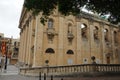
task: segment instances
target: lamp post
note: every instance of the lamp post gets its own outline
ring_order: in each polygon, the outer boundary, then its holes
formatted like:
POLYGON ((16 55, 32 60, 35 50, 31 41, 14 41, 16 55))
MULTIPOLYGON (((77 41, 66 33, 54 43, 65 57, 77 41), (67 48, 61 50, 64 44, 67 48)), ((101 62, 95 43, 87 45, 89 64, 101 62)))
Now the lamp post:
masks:
POLYGON ((5 52, 6 50, 5 55, 5 63, 4 70, 8 69, 7 68, 7 56, 8 48, 8 44, 6 44, 6 48, 5 52))
POLYGON ((6 48, 5 57, 5 65, 4 69, 6 70, 7 68, 8 58, 9 46, 10 44, 9 39, 6 44, 6 48))
POLYGON ((8 46, 6 46, 5 58, 5 65, 4 70, 8 69, 7 68, 7 58, 8 46))

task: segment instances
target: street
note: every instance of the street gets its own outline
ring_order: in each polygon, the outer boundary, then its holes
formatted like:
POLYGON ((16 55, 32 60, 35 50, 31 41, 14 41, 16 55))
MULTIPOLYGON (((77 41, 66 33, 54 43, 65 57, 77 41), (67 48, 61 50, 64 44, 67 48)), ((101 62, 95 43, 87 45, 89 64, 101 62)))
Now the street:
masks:
POLYGON ((39 78, 37 77, 31 77, 18 75, 1 75, 0 78, 0 80, 39 80, 39 78))
MULTIPOLYGON (((1 73, 0 71, 0 80, 40 80, 39 77, 29 76, 24 76, 19 74, 19 70, 16 66, 12 65, 8 65, 7 70, 6 72, 2 71, 1 73)), ((120 76, 115 76, 117 77, 113 76, 115 77, 110 76, 108 77, 75 77, 69 78, 71 77, 67 77, 61 78, 63 77, 56 77, 58 78, 53 77, 53 80, 120 80, 120 76)), ((45 79, 47 80, 52 80, 50 77, 48 78, 45 79)), ((41 79, 42 80, 44 80, 43 76, 41 79)))
POLYGON ((0 71, 0 80, 39 80, 39 78, 38 77, 34 77, 26 76, 19 75, 19 69, 14 65, 9 65, 8 64, 7 69, 5 72, 2 68, 2 71, 0 71))
MULTIPOLYGON (((120 77, 114 77, 110 76, 112 77, 90 77, 84 78, 86 77, 82 78, 54 78, 53 80, 120 80, 120 77)), ((0 80, 39 80, 39 78, 37 77, 24 76, 18 75, 2 75, 1 77, 0 75, 0 80)), ((50 78, 46 78, 46 80, 51 80, 50 78)), ((40 80, 45 80, 43 78, 40 80)))

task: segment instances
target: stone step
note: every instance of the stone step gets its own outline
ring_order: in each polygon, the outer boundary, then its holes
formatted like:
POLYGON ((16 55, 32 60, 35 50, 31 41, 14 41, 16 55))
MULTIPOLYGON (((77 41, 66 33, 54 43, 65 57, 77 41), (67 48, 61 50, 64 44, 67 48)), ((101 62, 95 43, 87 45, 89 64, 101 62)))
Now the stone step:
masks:
POLYGON ((18 72, 3 72, 1 73, 0 74, 1 75, 18 75, 18 72))
POLYGON ((18 71, 7 71, 7 73, 18 73, 18 71))

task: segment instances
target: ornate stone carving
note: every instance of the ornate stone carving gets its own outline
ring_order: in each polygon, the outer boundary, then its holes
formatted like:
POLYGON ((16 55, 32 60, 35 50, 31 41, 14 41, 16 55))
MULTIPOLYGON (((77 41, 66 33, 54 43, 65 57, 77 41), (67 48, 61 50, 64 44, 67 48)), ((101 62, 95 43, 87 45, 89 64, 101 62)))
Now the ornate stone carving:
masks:
POLYGON ((71 33, 69 33, 68 32, 67 37, 70 43, 73 39, 74 37, 75 36, 71 33))
POLYGON ((114 55, 112 53, 108 53, 107 52, 106 57, 110 57, 114 55))
POLYGON ((46 32, 48 37, 48 39, 52 41, 54 37, 56 34, 55 29, 53 28, 47 28, 46 32))

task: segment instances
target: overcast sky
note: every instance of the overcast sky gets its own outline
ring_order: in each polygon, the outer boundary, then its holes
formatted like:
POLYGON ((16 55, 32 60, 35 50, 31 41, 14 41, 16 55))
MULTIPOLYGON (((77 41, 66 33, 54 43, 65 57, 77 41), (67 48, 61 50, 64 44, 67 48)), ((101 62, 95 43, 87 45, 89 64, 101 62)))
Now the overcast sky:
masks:
POLYGON ((13 36, 13 38, 19 38, 19 35, 20 29, 18 28, 19 22, 20 17, 23 4, 24 0, 0 0, 0 33, 4 33, 5 38, 6 37, 10 37, 13 36))

